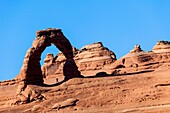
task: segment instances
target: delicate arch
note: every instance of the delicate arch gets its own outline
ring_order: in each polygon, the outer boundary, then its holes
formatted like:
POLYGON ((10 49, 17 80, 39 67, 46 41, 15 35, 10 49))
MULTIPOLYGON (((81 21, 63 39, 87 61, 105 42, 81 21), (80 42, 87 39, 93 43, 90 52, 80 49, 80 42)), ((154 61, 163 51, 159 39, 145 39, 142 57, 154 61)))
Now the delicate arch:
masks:
POLYGON ((40 61, 41 59, 41 55, 45 48, 53 44, 64 54, 67 59, 64 66, 63 71, 65 72, 63 72, 66 79, 70 78, 74 76, 79 76, 80 74, 76 65, 73 59, 73 55, 72 46, 68 39, 65 37, 61 31, 61 29, 53 29, 49 28, 45 30, 41 30, 37 32, 36 33, 36 37, 32 44, 32 47, 28 49, 28 50, 24 58, 24 61, 22 67, 20 71, 20 76, 22 80, 23 81, 27 84, 41 84, 45 81, 43 81, 43 77, 41 69, 40 61))

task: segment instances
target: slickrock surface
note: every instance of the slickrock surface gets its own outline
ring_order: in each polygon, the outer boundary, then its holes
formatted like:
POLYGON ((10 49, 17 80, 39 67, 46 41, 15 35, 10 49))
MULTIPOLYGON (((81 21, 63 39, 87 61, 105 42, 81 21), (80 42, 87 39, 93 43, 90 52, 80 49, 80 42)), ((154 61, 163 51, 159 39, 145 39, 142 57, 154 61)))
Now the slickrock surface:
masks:
POLYGON ((19 105, 10 105, 15 99, 15 95, 17 88, 17 84, 13 85, 0 86, 0 112, 3 113, 33 113, 37 112, 56 113, 68 113, 66 112, 75 113, 139 113, 143 112, 143 113, 147 112, 152 113, 167 113, 170 109, 170 97, 169 99, 170 93, 170 70, 169 72, 170 67, 170 63, 166 63, 161 69, 156 69, 152 71, 142 71, 116 76, 95 77, 83 78, 74 78, 67 81, 57 86, 45 87, 37 86, 45 91, 41 94, 46 98, 41 101, 37 101, 25 104, 19 105), (67 101, 73 98, 79 100, 75 103, 71 105, 70 100, 67 104, 67 101))

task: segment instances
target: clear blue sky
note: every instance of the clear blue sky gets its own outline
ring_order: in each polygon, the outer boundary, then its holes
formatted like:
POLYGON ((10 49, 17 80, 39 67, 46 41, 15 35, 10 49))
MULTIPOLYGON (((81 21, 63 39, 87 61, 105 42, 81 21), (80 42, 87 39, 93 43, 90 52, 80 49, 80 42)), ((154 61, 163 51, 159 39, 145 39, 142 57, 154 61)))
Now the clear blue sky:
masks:
MULTIPOLYGON (((66 36, 70 41, 72 45, 80 49, 84 45, 92 43, 101 41, 104 45, 114 52, 117 56, 119 58, 126 54, 133 48, 135 44, 140 44, 143 49, 147 51, 152 49, 152 48, 158 40, 170 40, 170 0, 0 0, 0 49, 1 53, 0 58, 0 80, 12 79, 18 74, 22 65, 23 59, 28 48, 30 48, 33 40, 34 40, 36 31, 39 30, 51 27, 54 28, 61 28, 66 36)), ((54 54, 58 53, 58 49, 52 46, 43 51, 42 59, 44 59, 45 55, 50 52, 54 53, 54 54)))

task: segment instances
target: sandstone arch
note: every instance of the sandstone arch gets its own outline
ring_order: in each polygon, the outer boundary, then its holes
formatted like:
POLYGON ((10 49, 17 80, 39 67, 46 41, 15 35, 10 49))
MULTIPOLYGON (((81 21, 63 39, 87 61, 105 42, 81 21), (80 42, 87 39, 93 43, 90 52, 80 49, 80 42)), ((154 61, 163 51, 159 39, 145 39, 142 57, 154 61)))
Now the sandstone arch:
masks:
POLYGON ((68 39, 64 36, 61 30, 62 29, 51 28, 47 28, 49 29, 37 31, 36 33, 36 37, 32 44, 32 47, 28 49, 26 54, 24 58, 24 61, 22 67, 20 71, 20 77, 22 81, 24 81, 25 84, 43 84, 43 77, 41 69, 40 61, 41 59, 41 55, 45 48, 53 44, 64 54, 67 59, 64 66, 63 71, 65 78, 67 79, 71 78, 75 76, 79 76, 80 74, 76 65, 73 59, 73 55, 72 46, 68 39))

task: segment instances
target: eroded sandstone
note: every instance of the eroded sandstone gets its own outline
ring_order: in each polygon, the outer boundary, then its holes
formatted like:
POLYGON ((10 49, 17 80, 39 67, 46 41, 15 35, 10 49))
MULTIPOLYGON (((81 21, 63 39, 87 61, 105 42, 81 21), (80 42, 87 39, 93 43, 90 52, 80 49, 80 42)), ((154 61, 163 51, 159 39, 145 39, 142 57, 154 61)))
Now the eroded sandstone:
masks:
MULTIPOLYGON (((74 54, 74 58, 76 65, 77 63, 78 69, 84 76, 87 71, 96 71, 93 73, 95 73, 100 70, 106 68, 104 67, 116 61, 116 55, 112 51, 105 47, 103 45, 101 42, 97 42, 97 43, 90 44, 83 47, 79 50, 77 48, 73 47, 72 48, 74 54)), ((43 71, 45 71, 45 76, 57 75, 61 75, 63 74, 63 70, 64 64, 66 60, 65 56, 60 52, 55 56, 54 60, 49 61, 48 64, 49 64, 48 66, 46 62, 44 62, 44 65, 42 67, 43 71)), ((48 57, 48 54, 45 59, 45 61, 48 57)), ((66 70, 65 72, 67 72, 66 70)), ((70 67, 71 69, 71 66, 70 67)))
MULTIPOLYGON (((19 83, 20 79, 10 80, 0 82, 1 87, 0 88, 1 92, 0 97, 0 112, 57 112, 61 113, 74 112, 82 113, 87 112, 135 112, 139 113, 144 112, 151 112, 155 113, 159 112, 163 112, 167 113, 170 109, 169 105, 170 101, 168 98, 170 94, 169 86, 170 86, 169 80, 170 58, 170 53, 168 47, 170 42, 164 41, 156 44, 152 51, 146 52, 141 49, 139 45, 135 46, 128 54, 117 60, 115 60, 114 54, 108 51, 101 43, 97 43, 87 46, 86 46, 79 50, 74 48, 72 48, 74 59, 79 67, 82 68, 78 61, 84 60, 88 67, 93 61, 96 65, 108 61, 98 69, 96 68, 99 72, 95 73, 92 77, 71 79, 67 81, 62 84, 51 87, 47 87, 28 84, 24 80, 19 83), (23 104, 21 103, 28 103, 24 105, 11 106, 11 102, 14 102, 16 88, 17 90, 17 100, 15 103, 23 104), (111 70, 115 73, 113 74, 108 74, 102 69, 111 70), (111 56, 106 60, 101 58, 106 56, 111 56), (131 76, 121 76, 123 75, 133 75, 131 76), (18 81, 19 82, 18 89, 17 87, 18 81), (97 61, 92 59, 97 59, 97 61)), ((57 57, 50 54, 47 55, 46 59, 44 59, 45 65, 50 66, 46 69, 49 71, 52 66, 57 69, 59 68, 52 65, 60 65, 62 64, 60 74, 63 69, 64 63, 68 58, 69 62, 66 66, 72 66, 73 59, 70 60, 70 57, 66 57, 60 52, 57 57)), ((90 74, 94 72, 94 68, 89 68, 83 67, 82 72, 86 72, 89 70, 90 74)), ((66 68, 63 70, 68 70, 66 68)), ((30 52, 31 54, 34 52, 30 52)))
POLYGON ((122 57, 118 60, 115 63, 111 64, 110 68, 120 70, 127 70, 120 73, 128 73, 137 71, 141 71, 150 69, 151 70, 157 68, 159 68, 162 64, 170 62, 170 42, 166 41, 158 41, 151 51, 146 52, 141 49, 139 45, 135 46, 129 53, 122 57))
MULTIPOLYGON (((60 29, 55 29, 49 28, 49 29, 37 31, 35 40, 33 41, 32 46, 32 47, 28 49, 24 58, 23 64, 21 68, 20 73, 17 78, 19 78, 21 82, 20 83, 18 86, 17 96, 18 98, 17 102, 21 102, 24 103, 29 102, 37 98, 41 98, 41 94, 39 94, 37 89, 33 89, 30 85, 34 84, 35 85, 43 85, 44 80, 43 79, 44 76, 46 71, 43 71, 42 73, 40 62, 41 58, 40 58, 42 53, 45 49, 47 47, 53 44, 61 51, 66 58, 66 60, 64 64, 63 65, 63 73, 65 77, 65 80, 67 80, 74 77, 80 76, 80 72, 79 72, 76 64, 73 58, 74 57, 73 55, 72 46, 68 39, 64 36, 60 29)), ((51 62, 52 63, 54 58, 53 58, 52 54, 48 54, 46 59, 43 61, 46 62, 47 67, 50 63, 48 62, 51 62)))

